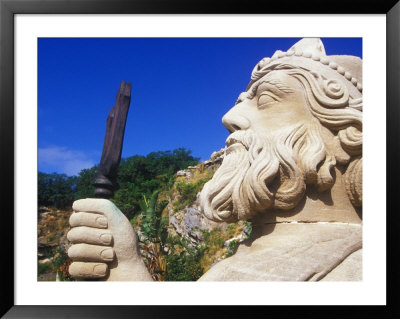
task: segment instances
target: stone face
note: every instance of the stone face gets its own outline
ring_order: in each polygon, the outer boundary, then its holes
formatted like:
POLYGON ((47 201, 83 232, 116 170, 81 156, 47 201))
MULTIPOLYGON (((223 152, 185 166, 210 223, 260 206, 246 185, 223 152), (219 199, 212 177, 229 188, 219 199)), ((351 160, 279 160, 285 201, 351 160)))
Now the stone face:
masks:
POLYGON ((198 280, 200 281, 289 281, 350 280, 361 280, 361 248, 362 244, 361 225, 340 224, 328 223, 324 224, 300 223, 287 223, 283 224, 271 224, 263 231, 269 233, 258 238, 249 243, 240 245, 235 255, 220 262, 215 265, 198 280))
POLYGON ((320 39, 302 39, 286 52, 277 51, 273 57, 263 59, 253 70, 250 82, 245 92, 240 94, 236 103, 223 117, 222 122, 231 134, 226 141, 225 156, 221 166, 210 181, 204 186, 200 199, 202 211, 209 219, 228 222, 251 219, 260 214, 267 214, 271 210, 290 211, 301 205, 307 191, 314 190, 310 200, 322 200, 325 207, 332 206, 331 196, 338 202, 347 201, 353 204, 343 203, 342 208, 346 210, 351 207, 360 208, 362 203, 362 98, 361 77, 362 63, 360 58, 347 56, 327 56, 320 39), (334 194, 328 194, 339 179, 341 184, 334 194))

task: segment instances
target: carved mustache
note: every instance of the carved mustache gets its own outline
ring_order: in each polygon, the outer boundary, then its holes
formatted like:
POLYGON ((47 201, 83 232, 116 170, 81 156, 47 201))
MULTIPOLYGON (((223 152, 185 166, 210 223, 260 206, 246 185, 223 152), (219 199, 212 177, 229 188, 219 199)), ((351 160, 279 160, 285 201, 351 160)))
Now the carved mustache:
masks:
POLYGON ((234 146, 235 145, 240 144, 248 151, 251 145, 253 144, 254 140, 254 132, 253 132, 246 130, 238 130, 229 135, 225 143, 227 149, 226 151, 228 155, 230 151, 234 146))

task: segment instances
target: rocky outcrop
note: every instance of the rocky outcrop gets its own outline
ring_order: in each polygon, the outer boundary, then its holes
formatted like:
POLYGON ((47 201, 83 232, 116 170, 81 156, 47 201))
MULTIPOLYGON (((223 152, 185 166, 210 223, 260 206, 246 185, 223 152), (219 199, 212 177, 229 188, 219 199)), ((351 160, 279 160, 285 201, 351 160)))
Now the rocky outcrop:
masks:
POLYGON ((184 209, 170 215, 169 222, 173 227, 175 231, 179 236, 188 238, 193 244, 198 245, 204 238, 202 231, 207 230, 211 230, 216 227, 226 227, 226 223, 222 224, 211 221, 206 218, 201 214, 198 199, 198 195, 196 201, 193 205, 184 208, 184 209))
MULTIPOLYGON (((189 205, 175 212, 173 202, 180 199, 176 193, 172 194, 168 207, 169 217, 169 222, 173 227, 173 231, 180 236, 189 239, 193 245, 199 245, 204 240, 203 231, 210 231, 217 227, 224 229, 229 225, 226 223, 219 223, 209 220, 201 213, 200 208, 199 197, 201 189, 200 188, 195 201, 189 205)), ((221 164, 225 155, 225 148, 223 148, 218 151, 212 153, 209 160, 203 162, 195 166, 190 166, 184 170, 178 171, 176 175, 181 178, 185 177, 184 181, 188 183, 194 182, 196 179, 200 179, 203 175, 211 177, 207 172, 215 172, 221 164)), ((245 238, 247 234, 243 234, 243 238, 245 238)), ((177 181, 181 181, 178 178, 177 181)))

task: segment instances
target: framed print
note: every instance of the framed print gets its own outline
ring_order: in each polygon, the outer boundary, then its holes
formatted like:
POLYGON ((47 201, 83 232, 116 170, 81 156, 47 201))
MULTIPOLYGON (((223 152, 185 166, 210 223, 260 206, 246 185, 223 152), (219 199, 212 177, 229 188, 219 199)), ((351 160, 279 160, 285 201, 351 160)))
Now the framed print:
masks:
MULTIPOLYGON (((0 0, 1 28, 1 162, 3 187, 3 226, 2 283, 3 296, 1 313, 6 318, 27 317, 57 318, 68 317, 140 317, 149 318, 180 313, 206 315, 209 311, 206 306, 213 306, 212 312, 219 316, 229 311, 242 312, 249 308, 233 306, 278 306, 330 305, 338 314, 353 311, 341 306, 385 306, 375 309, 385 314, 395 308, 393 289, 396 281, 393 277, 393 245, 398 239, 395 232, 394 180, 397 176, 398 147, 399 61, 399 4, 395 1, 382 4, 355 1, 350 5, 344 2, 301 4, 297 2, 269 5, 250 2, 225 6, 221 3, 170 1, 10 1, 0 0), (104 91, 109 90, 113 97, 118 89, 110 85, 94 88, 88 85, 80 70, 92 75, 93 80, 115 72, 112 67, 124 68, 122 61, 137 58, 137 63, 129 72, 137 71, 140 76, 132 84, 133 107, 142 98, 143 115, 150 123, 134 123, 150 137, 156 125, 166 127, 164 135, 146 140, 146 136, 135 139, 128 121, 126 135, 139 149, 140 143, 152 146, 154 151, 177 148, 173 143, 155 144, 154 140, 170 141, 167 130, 182 127, 179 142, 193 130, 204 132, 194 145, 210 144, 214 135, 216 143, 211 147, 217 151, 220 141, 223 148, 225 128, 215 129, 208 118, 220 118, 229 108, 220 113, 216 102, 225 94, 232 96, 233 84, 224 82, 226 78, 243 77, 241 67, 234 68, 234 59, 239 59, 247 50, 258 58, 246 72, 251 72, 256 62, 273 53, 258 52, 261 41, 281 38, 295 42, 315 36, 324 39, 357 38, 362 42, 363 86, 365 108, 363 129, 365 142, 359 147, 365 155, 362 183, 364 187, 363 222, 363 278, 357 282, 338 282, 310 283, 257 281, 170 282, 43 282, 37 280, 37 215, 39 148, 52 154, 52 165, 73 156, 77 160, 68 172, 73 174, 94 164, 93 160, 68 148, 58 147, 50 138, 54 129, 71 131, 70 138, 83 145, 85 136, 78 131, 96 130, 81 119, 106 116, 103 109, 92 114, 79 106, 79 96, 88 95, 98 106, 106 100, 104 91), (64 117, 64 123, 58 124, 40 113, 39 102, 47 89, 47 108, 59 106, 58 116, 64 117), (77 96, 71 99, 49 84, 63 77, 66 83, 72 83, 77 96), (46 83, 38 80, 46 67, 57 71, 59 78, 49 76, 46 83), (190 54, 189 46, 210 63, 215 63, 207 74, 207 65, 198 55, 190 54), (48 145, 41 144, 42 133, 46 122, 48 145), (156 103, 166 103, 171 109, 162 110, 155 107, 156 103), (179 122, 177 114, 190 114, 186 122, 179 122), (190 79, 192 75, 203 80, 204 87, 190 79), (215 117, 210 109, 201 106, 209 103, 214 106, 215 117), (165 112, 159 121, 156 112, 165 112), (98 62, 91 66, 90 57, 98 62), (150 90, 164 92, 159 96, 150 90), (165 58, 170 53, 176 60, 165 58), (74 68, 74 72, 68 73, 67 68, 74 68)), ((244 123, 225 115, 223 122, 231 133, 244 123)), ((269 307, 268 311, 304 312, 306 307, 269 307)), ((346 75, 356 89, 361 91, 353 72, 346 75)), ((101 144, 92 148, 98 150, 94 157, 100 159, 101 144)), ((152 150, 143 148, 142 154, 148 154, 152 150)), ((239 85, 244 91, 248 82, 239 85)), ((102 129, 91 136, 104 134, 102 129)), ((209 158, 201 154, 202 162, 209 158)))

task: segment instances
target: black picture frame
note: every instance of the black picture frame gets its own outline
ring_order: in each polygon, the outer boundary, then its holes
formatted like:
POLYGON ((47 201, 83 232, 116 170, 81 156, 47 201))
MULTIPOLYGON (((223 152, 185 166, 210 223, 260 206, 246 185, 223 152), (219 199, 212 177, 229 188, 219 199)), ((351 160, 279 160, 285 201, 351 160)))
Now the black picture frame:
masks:
MULTIPOLYGON (((248 0, 240 2, 205 1, 159 0, 44 0, 0 0, 0 111, 0 170, 2 186, 2 199, 1 264, 1 289, 2 293, 0 314, 6 318, 157 318, 162 316, 181 317, 188 315, 193 318, 214 316, 223 317, 229 312, 239 316, 253 315, 261 307, 253 306, 250 310, 245 307, 233 307, 215 306, 211 307, 191 306, 168 307, 164 306, 16 306, 14 302, 14 217, 14 56, 14 14, 23 14, 138 14, 239 14, 386 14, 387 70, 386 140, 387 150, 387 196, 386 201, 387 235, 387 306, 377 307, 361 307, 350 308, 346 306, 329 308, 329 314, 346 317, 360 316, 360 309, 374 316, 379 312, 379 317, 391 317, 398 313, 398 298, 394 290, 398 287, 398 264, 395 253, 396 245, 399 241, 396 219, 395 182, 398 178, 399 146, 398 138, 400 127, 399 123, 400 91, 399 82, 400 5, 397 0, 387 1, 358 0, 354 1, 290 1, 270 3, 248 0)), ((315 310, 327 311, 326 307, 311 310, 306 307, 286 307, 285 310, 275 307, 269 307, 264 315, 282 315, 282 311, 298 315, 307 314, 312 316, 315 310)))

